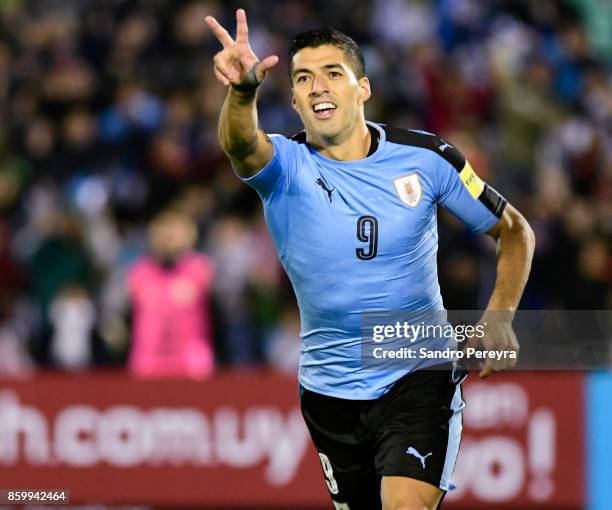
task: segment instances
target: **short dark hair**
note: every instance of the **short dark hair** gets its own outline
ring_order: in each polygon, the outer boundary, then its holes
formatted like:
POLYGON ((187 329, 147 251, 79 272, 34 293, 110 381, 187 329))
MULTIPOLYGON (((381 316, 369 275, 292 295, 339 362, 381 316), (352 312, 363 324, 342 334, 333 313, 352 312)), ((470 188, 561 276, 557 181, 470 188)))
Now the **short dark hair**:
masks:
POLYGON ((325 45, 330 45, 341 49, 351 64, 353 71, 358 79, 364 77, 366 73, 365 60, 362 51, 353 39, 345 34, 332 28, 322 28, 299 33, 292 38, 289 48, 289 74, 290 80, 292 80, 293 66, 293 58, 296 53, 305 48, 314 48, 325 45))

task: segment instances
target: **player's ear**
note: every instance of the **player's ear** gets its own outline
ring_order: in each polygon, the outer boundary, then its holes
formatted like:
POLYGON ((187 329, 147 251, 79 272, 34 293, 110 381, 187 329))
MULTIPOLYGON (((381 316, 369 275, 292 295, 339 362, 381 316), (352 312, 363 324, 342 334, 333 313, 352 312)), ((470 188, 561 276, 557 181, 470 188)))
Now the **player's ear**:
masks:
POLYGON ((295 96, 292 96, 292 102, 291 102, 293 109, 297 111, 297 106, 295 98, 295 96))
POLYGON ((363 77, 359 79, 359 97, 360 103, 365 103, 371 96, 371 91, 369 79, 367 77, 363 77))

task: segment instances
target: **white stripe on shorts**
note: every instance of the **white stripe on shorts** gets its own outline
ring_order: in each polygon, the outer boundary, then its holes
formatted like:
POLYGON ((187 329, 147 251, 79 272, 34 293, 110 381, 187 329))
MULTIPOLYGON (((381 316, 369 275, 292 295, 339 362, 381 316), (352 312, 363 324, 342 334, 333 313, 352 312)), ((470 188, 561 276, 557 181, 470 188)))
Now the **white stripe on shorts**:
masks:
POLYGON ((449 432, 447 448, 443 470, 439 486, 441 490, 449 491, 451 484, 451 478, 457 459, 462 431, 462 414, 461 412, 465 405, 461 395, 461 385, 459 382, 456 387, 451 403, 451 408, 454 412, 449 421, 449 432))

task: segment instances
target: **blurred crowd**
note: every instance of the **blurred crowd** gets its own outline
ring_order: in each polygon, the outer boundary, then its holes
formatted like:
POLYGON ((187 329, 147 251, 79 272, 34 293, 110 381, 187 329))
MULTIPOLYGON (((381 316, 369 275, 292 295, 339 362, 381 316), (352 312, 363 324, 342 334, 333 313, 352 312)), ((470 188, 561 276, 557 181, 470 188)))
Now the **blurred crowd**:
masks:
MULTIPOLYGON (((610 239, 612 224, 612 4, 603 0, 271 0, 234 2, 165 0, 0 0, 0 373, 19 374, 46 366, 75 371, 95 366, 128 366, 136 373, 148 373, 157 357, 198 359, 185 373, 205 378, 214 364, 236 366, 269 365, 295 371, 299 349, 299 319, 293 295, 267 232, 257 195, 237 180, 217 143, 216 122, 226 89, 214 79, 211 62, 220 47, 203 20, 210 13, 233 31, 235 7, 246 8, 252 45, 259 56, 278 54, 282 59, 260 90, 260 124, 266 131, 292 135, 302 128, 291 106, 286 54, 290 35, 309 28, 332 25, 354 37, 363 49, 374 95, 367 107, 368 119, 402 127, 428 130, 443 136, 462 150, 479 174, 526 214, 537 234, 537 247, 532 276, 522 304, 524 308, 608 309, 612 303, 610 239), (142 335, 150 335, 151 353, 135 354, 142 335), (201 346, 176 347, 184 336, 185 327, 201 346), (147 313, 152 317, 144 331, 137 329, 147 313), (183 316, 182 305, 190 307, 192 316, 183 316)), ((439 267, 446 308, 465 309, 485 306, 495 275, 494 247, 490 240, 470 234, 450 216, 441 213, 439 267)))

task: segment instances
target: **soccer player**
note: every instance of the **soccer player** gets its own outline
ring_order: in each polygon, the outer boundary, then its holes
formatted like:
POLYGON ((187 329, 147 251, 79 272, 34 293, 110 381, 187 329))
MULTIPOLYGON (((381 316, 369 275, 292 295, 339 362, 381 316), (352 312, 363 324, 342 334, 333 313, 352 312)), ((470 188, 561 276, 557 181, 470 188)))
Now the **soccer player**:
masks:
MULTIPOLYGON (((491 235, 498 243, 497 281, 481 324, 487 323, 481 347, 487 350, 519 351, 511 323, 528 277, 535 238, 524 217, 478 177, 461 153, 454 146, 431 134, 389 127, 364 120, 364 104, 372 95, 362 54, 352 38, 331 29, 308 31, 293 37, 289 52, 289 70, 294 106, 306 129, 293 138, 266 134, 258 127, 256 91, 279 57, 271 55, 260 61, 249 46, 246 13, 239 8, 235 40, 212 16, 205 20, 224 48, 214 57, 214 74, 228 89, 219 120, 219 141, 239 177, 258 192, 282 263, 292 282, 300 309, 302 346, 299 376, 302 411, 322 464, 326 485, 337 510, 417 510, 437 508, 448 489, 458 450, 461 430, 461 373, 452 364, 444 370, 365 370, 360 360, 360 313, 365 310, 443 310, 436 270, 437 237, 436 206, 440 203, 473 230, 491 235)), ((482 368, 482 377, 514 365, 513 358, 487 359, 482 368)))

